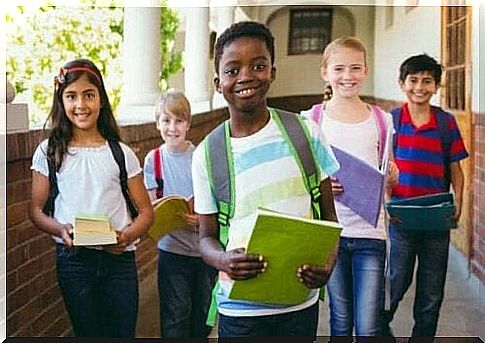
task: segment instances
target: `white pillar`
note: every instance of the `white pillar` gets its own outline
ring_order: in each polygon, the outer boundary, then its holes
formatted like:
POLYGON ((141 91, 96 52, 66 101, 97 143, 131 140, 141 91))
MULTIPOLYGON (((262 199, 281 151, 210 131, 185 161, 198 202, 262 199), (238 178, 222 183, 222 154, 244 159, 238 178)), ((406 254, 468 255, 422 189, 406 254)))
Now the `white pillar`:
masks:
POLYGON ((126 123, 145 122, 154 121, 153 112, 154 104, 159 92, 159 81, 161 64, 160 47, 160 31, 161 9, 158 1, 149 0, 141 3, 137 6, 150 5, 154 7, 126 7, 124 14, 124 36, 122 50, 122 56, 124 72, 123 81, 123 86, 118 114, 118 121, 126 123))
POLYGON ((210 33, 209 28, 209 10, 207 1, 200 1, 204 7, 194 7, 188 8, 186 13, 185 50, 185 69, 184 73, 185 93, 191 104, 192 112, 195 113, 211 110, 211 106, 209 86, 209 74, 208 70, 210 33))
MULTIPOLYGON (((217 38, 224 32, 224 30, 231 26, 234 22, 234 6, 222 6, 217 8, 217 38)), ((213 107, 216 108, 226 107, 227 103, 222 95, 215 90, 213 97, 213 107)), ((214 69, 214 77, 216 72, 214 69)))

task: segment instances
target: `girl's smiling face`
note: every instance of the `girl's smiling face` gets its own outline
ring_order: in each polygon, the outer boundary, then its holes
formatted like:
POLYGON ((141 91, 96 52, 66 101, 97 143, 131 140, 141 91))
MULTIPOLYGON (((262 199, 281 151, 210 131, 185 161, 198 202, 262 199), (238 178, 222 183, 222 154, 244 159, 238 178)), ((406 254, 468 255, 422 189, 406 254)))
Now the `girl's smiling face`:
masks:
POLYGON ((358 96, 361 89, 367 73, 367 68, 365 62, 365 53, 351 48, 344 47, 340 47, 332 53, 328 59, 326 66, 321 69, 322 78, 331 85, 334 96, 349 98, 358 96))
POLYGON ((66 115, 71 123, 73 124, 73 129, 85 131, 97 130, 97 123, 100 113, 101 104, 99 91, 95 85, 91 83, 85 75, 81 75, 77 80, 66 86, 62 94, 62 101, 66 115))

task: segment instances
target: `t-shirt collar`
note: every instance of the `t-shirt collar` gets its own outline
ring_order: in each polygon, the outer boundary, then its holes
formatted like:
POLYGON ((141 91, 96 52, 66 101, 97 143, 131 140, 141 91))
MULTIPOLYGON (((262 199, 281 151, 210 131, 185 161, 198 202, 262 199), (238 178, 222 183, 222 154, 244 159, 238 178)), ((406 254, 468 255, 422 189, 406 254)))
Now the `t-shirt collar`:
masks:
POLYGON ((430 109, 430 119, 427 123, 423 125, 418 128, 413 124, 410 114, 408 106, 408 104, 407 103, 402 106, 402 123, 407 123, 411 124, 415 131, 437 130, 436 110, 432 107, 430 109))

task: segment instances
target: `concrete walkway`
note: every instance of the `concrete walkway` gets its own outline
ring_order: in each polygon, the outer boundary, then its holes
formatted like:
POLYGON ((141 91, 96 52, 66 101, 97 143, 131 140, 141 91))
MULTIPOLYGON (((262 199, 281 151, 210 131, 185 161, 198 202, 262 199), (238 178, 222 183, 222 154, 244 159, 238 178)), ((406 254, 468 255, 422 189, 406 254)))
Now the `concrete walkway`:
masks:
MULTIPOLYGON (((466 273, 467 268, 465 260, 455 248, 450 247, 450 254, 444 302, 442 306, 437 336, 477 336, 485 340, 485 286, 480 284, 475 277, 466 273)), ((137 337, 159 337, 159 319, 158 296, 156 282, 156 272, 140 284, 140 307, 137 331, 137 337)), ((393 333, 397 336, 409 336, 413 327, 412 310, 414 295, 414 283, 402 301, 392 324, 393 333)), ((320 303, 320 314, 318 332, 318 336, 329 336, 329 317, 328 302, 320 303)), ((216 337, 216 330, 212 331, 211 337, 216 337)))

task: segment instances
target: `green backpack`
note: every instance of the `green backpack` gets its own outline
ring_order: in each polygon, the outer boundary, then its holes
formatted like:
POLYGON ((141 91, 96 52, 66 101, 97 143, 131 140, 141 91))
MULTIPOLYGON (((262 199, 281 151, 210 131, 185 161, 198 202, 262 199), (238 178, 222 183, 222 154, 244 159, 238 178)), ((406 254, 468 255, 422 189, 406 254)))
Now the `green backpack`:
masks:
MULTIPOLYGON (((210 185, 216 199, 218 210, 219 240, 224 249, 227 245, 228 239, 229 220, 234 216, 235 204, 235 183, 233 157, 230 142, 230 134, 229 121, 227 120, 214 129, 207 137, 205 141, 205 157, 210 185)), ((289 146, 290 150, 298 165, 306 188, 310 195, 314 219, 321 219, 321 212, 319 199, 321 195, 320 190, 320 175, 315 155, 310 142, 310 135, 301 117, 294 113, 268 108, 271 114, 285 140, 289 146)), ((212 291, 212 300, 207 320, 207 325, 214 326, 217 310, 215 296, 219 288, 218 282, 212 291)), ((320 291, 320 300, 325 295, 323 286, 320 291)))

